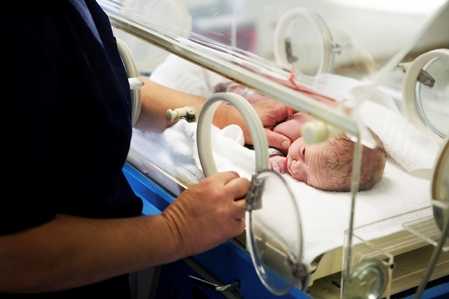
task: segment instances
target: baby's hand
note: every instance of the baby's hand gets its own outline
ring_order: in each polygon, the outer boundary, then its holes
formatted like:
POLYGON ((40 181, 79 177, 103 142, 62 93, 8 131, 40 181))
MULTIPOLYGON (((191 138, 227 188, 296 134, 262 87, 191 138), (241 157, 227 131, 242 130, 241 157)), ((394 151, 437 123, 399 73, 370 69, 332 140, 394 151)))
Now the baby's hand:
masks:
POLYGON ((270 169, 277 172, 282 174, 287 172, 287 158, 282 156, 273 156, 268 159, 270 169))

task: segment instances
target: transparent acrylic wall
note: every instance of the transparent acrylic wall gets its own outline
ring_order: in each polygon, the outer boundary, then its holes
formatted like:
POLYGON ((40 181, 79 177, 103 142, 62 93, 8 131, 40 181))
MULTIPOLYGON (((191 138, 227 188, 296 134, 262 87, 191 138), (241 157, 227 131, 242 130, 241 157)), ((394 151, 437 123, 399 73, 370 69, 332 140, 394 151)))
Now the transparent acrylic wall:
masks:
MULTIPOLYGON (((394 55, 411 47, 425 24, 440 6, 444 4, 444 0, 435 0, 411 3, 405 0, 385 1, 325 0, 314 1, 296 0, 273 1, 269 0, 178 0, 156 1, 129 0, 127 1, 118 1, 126 14, 134 16, 151 26, 183 36, 189 33, 190 28, 196 34, 207 37, 215 41, 254 53, 271 61, 275 60, 275 44, 285 44, 285 39, 289 39, 292 45, 292 54, 296 56, 296 52, 305 56, 298 57, 299 69, 316 69, 319 58, 323 51, 323 44, 330 41, 325 38, 331 38, 332 45, 338 47, 335 54, 335 62, 330 71, 341 74, 345 74, 359 78, 367 76, 381 69, 394 55), (275 41, 275 29, 288 13, 299 8, 304 10, 304 14, 295 16, 284 28, 275 41), (307 13, 318 15, 322 21, 319 25, 313 20, 309 21, 307 13), (329 31, 330 36, 322 36, 321 27, 326 27, 329 31), (306 59, 315 55, 313 59, 306 59)), ((421 43, 416 45, 410 55, 416 55, 426 50, 441 47, 447 47, 446 36, 447 18, 442 20, 421 43)))

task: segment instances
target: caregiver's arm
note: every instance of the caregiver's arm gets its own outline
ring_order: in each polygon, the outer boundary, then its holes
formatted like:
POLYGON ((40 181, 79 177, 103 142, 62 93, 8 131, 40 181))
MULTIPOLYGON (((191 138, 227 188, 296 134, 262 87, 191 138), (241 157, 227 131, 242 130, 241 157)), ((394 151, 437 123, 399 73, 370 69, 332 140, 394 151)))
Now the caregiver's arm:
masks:
MULTIPOLYGON (((146 79, 142 79, 144 84, 141 90, 141 104, 142 110, 138 121, 136 127, 143 130, 160 131, 167 128, 170 124, 165 117, 166 110, 188 106, 193 106, 198 114, 206 100, 203 97, 195 96, 171 89, 146 79)), ((288 116, 288 110, 286 106, 269 99, 265 99, 252 104, 260 117, 265 127, 272 127, 278 123, 284 121, 288 116)), ((251 143, 250 137, 242 118, 234 107, 227 105, 221 105, 215 115, 214 123, 217 127, 222 128, 230 124, 236 124, 243 128, 246 142, 251 143)), ((276 133, 269 132, 268 139, 270 145, 280 148, 283 142, 288 142, 283 146, 287 149, 290 144, 288 138, 276 133)))
POLYGON ((193 106, 198 114, 205 100, 203 97, 191 95, 171 89, 147 79, 141 79, 145 83, 141 89, 141 113, 137 123, 136 127, 140 129, 152 131, 160 131, 168 127, 170 124, 165 116, 166 110, 188 106, 193 106))
MULTIPOLYGON (((113 219, 93 219, 64 215, 58 215, 48 222, 16 232, 8 231, 7 222, 0 224, 0 293, 30 293, 55 291, 82 286, 126 273, 138 271, 151 266, 164 264, 188 256, 198 254, 242 233, 244 226, 245 203, 242 199, 248 190, 249 182, 232 172, 223 172, 207 178, 185 191, 160 215, 113 219)), ((17 205, 9 208, 8 203, 1 203, 6 212, 0 211, 2 219, 16 216, 24 217, 17 205), (6 213, 14 215, 5 217, 6 213)), ((15 199, 28 206, 26 194, 18 194, 15 199)))

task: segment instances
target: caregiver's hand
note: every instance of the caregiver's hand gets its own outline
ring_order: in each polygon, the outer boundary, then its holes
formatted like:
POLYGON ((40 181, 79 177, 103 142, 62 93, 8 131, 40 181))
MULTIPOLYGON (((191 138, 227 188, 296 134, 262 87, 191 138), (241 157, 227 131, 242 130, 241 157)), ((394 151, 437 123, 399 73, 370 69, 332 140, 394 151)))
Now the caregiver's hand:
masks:
POLYGON ((161 215, 166 219, 177 245, 178 258, 196 254, 212 248, 225 241, 242 233, 244 229, 245 202, 244 198, 250 186, 250 182, 233 172, 222 172, 209 177, 203 180, 198 184, 190 186, 188 190, 184 191, 161 215))
MULTIPOLYGON (((253 107, 260 118, 263 125, 266 129, 266 133, 269 145, 278 149, 284 152, 287 152, 291 142, 290 139, 283 135, 272 131, 271 129, 280 123, 288 119, 292 115, 293 110, 287 106, 268 97, 251 91, 242 85, 237 85, 237 86, 228 91, 239 94, 245 98, 253 107)), ((243 130, 246 144, 252 144, 250 133, 240 113, 232 106, 224 104, 219 107, 219 109, 214 120, 214 124, 222 128, 230 124, 234 124, 239 125, 243 130)))
MULTIPOLYGON (((278 149, 284 152, 287 152, 291 142, 290 139, 285 136, 270 130, 272 127, 281 122, 285 121, 289 116, 287 107, 272 100, 265 100, 263 101, 252 104, 255 110, 259 116, 265 129, 265 131, 269 145, 278 149)), ((220 128, 223 128, 231 124, 235 124, 241 127, 243 131, 246 144, 252 144, 252 139, 248 128, 243 118, 237 110, 232 106, 223 103, 219 108, 213 123, 220 128)))

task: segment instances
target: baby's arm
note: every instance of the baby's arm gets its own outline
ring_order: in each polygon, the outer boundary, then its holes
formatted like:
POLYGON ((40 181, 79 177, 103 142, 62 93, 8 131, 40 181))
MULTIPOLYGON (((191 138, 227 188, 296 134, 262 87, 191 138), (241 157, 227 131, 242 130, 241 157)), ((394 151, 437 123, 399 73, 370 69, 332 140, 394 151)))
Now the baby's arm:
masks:
POLYGON ((283 135, 287 137, 293 142, 297 139, 302 136, 302 128, 306 122, 312 120, 312 117, 306 113, 300 112, 296 113, 290 117, 290 119, 277 125, 273 130, 275 132, 283 135))

